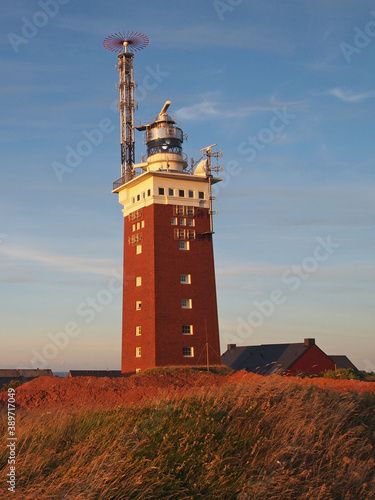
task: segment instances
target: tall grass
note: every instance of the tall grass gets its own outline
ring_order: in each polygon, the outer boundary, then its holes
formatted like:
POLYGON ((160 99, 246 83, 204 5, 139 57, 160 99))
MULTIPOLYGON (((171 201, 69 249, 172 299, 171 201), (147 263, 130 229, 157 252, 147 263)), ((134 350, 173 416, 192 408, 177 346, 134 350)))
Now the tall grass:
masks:
MULTIPOLYGON (((144 405, 108 410, 49 413, 18 411, 17 492, 12 498, 30 500, 211 499, 253 500, 270 499, 358 500, 375 498, 374 470, 375 396, 369 394, 341 393, 297 385, 292 379, 270 377, 209 389, 204 387, 199 394, 178 400, 166 399, 155 400, 144 405)), ((0 468, 5 478, 7 451, 1 451, 0 468)), ((1 435, 6 438, 5 419, 2 419, 1 435)))

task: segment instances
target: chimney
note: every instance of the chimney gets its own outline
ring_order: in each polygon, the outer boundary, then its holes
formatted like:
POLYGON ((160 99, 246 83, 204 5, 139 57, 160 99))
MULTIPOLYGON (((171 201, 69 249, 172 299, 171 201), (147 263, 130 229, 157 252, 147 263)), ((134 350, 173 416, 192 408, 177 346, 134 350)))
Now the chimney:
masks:
POLYGON ((309 346, 315 345, 315 339, 313 338, 305 338, 304 341, 304 345, 307 347, 311 347, 309 346))
POLYGON ((227 350, 230 351, 235 349, 236 348, 236 344, 227 344, 227 350))

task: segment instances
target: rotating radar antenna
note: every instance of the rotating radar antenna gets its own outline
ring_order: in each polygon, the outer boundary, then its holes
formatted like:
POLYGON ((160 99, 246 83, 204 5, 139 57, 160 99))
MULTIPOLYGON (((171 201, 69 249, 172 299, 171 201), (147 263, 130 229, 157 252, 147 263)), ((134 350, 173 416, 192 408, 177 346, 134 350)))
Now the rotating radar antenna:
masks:
POLYGON ((119 108, 120 112, 121 134, 121 183, 123 184, 135 177, 135 168, 134 170, 135 158, 134 123, 134 113, 135 109, 134 90, 135 86, 133 74, 133 64, 134 52, 138 51, 148 46, 149 40, 147 36, 138 32, 124 32, 115 33, 110 35, 104 39, 103 44, 107 50, 118 53, 118 58, 119 82, 118 86, 120 94, 119 108))

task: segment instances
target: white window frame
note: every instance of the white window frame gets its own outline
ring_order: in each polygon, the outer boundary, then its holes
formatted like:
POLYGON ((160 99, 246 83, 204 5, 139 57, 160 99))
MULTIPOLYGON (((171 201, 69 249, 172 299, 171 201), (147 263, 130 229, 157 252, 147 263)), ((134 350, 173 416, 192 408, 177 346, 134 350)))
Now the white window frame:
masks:
POLYGON ((192 299, 181 299, 181 308, 184 309, 192 309, 192 299))

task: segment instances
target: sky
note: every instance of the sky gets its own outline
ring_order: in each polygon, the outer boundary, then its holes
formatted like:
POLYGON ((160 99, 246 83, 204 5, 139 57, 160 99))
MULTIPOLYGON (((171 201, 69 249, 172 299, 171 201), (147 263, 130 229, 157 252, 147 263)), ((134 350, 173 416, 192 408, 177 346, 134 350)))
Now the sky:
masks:
MULTIPOLYGON (((110 0, 22 0, 2 3, 0 23, 1 72, 0 159, 0 368, 51 368, 55 371, 74 369, 120 369, 121 347, 121 290, 123 218, 117 195, 111 194, 112 182, 121 176, 116 54, 104 50, 103 41, 109 34, 125 30, 145 32, 151 43, 134 57, 138 124, 156 116, 167 99, 188 138, 183 151, 197 161, 202 148, 216 143, 222 152, 223 180, 216 188, 214 249, 222 353, 228 343, 245 345, 299 342, 311 337, 326 354, 346 354, 360 370, 375 371, 374 313, 375 140, 374 135, 375 97, 375 6, 372 1, 296 0, 145 0, 141 2, 110 0), (83 317, 82 310, 92 310, 83 317)), ((141 132, 136 134, 136 162, 145 152, 141 132)))

